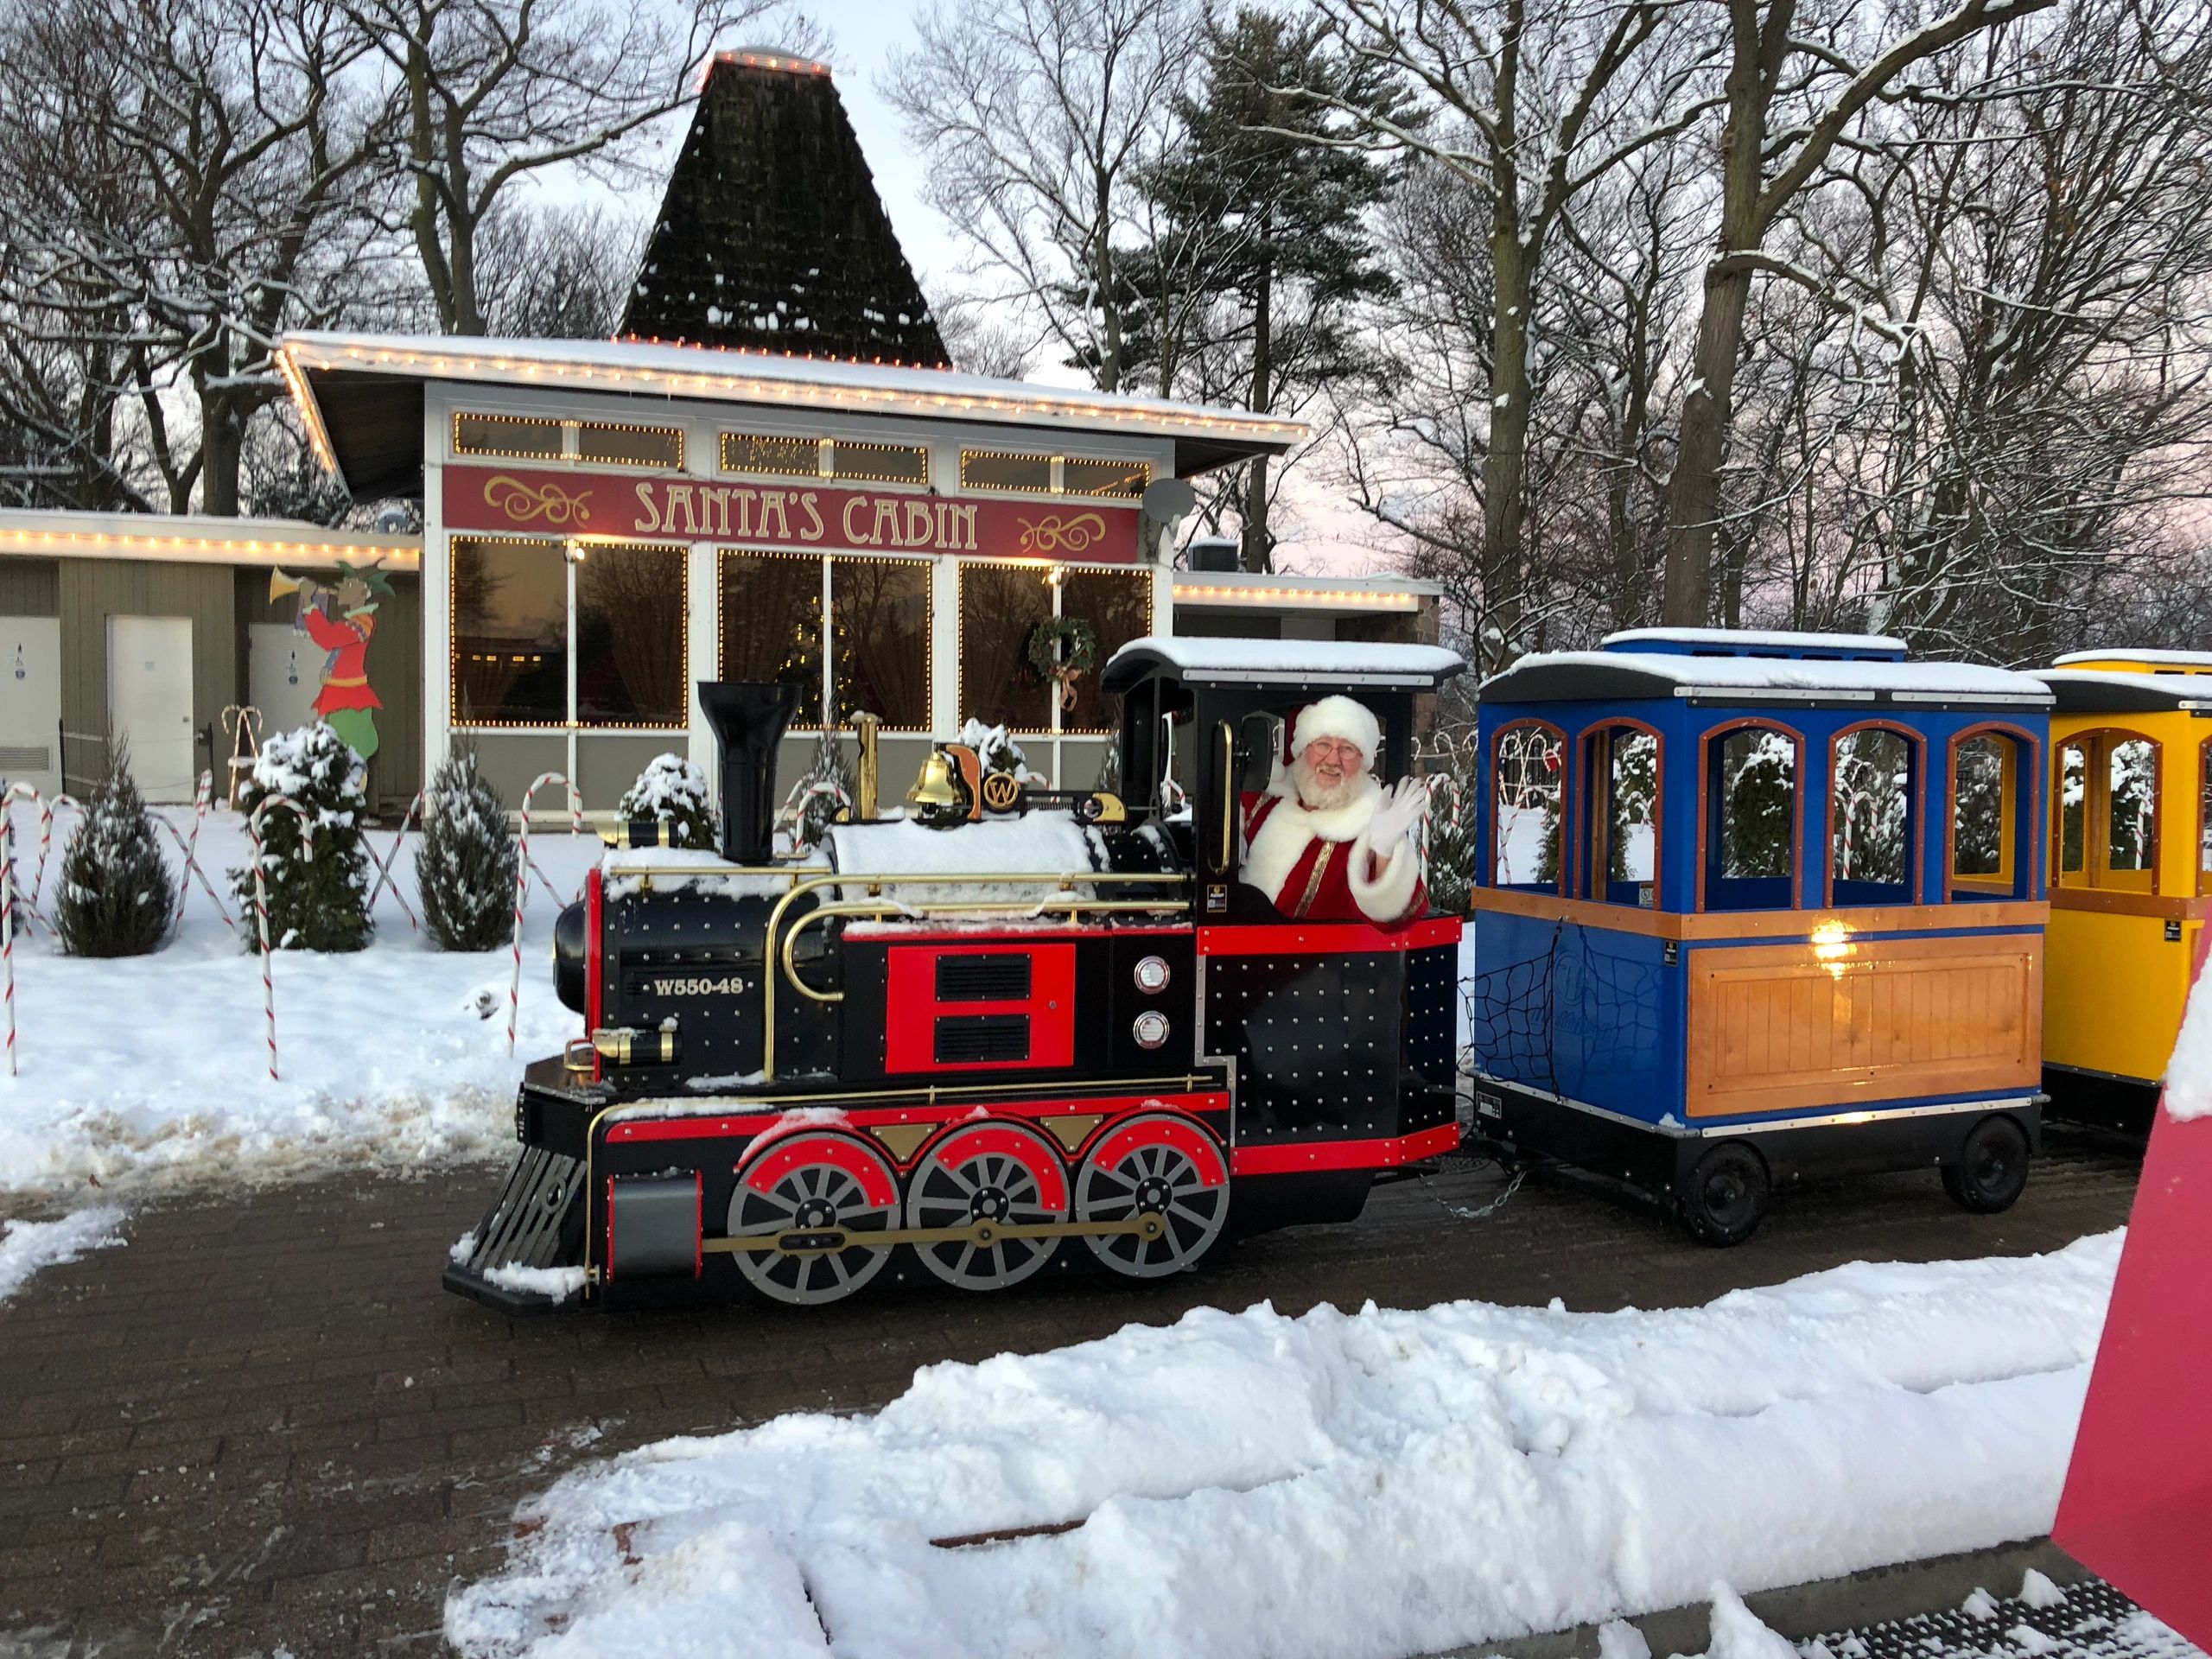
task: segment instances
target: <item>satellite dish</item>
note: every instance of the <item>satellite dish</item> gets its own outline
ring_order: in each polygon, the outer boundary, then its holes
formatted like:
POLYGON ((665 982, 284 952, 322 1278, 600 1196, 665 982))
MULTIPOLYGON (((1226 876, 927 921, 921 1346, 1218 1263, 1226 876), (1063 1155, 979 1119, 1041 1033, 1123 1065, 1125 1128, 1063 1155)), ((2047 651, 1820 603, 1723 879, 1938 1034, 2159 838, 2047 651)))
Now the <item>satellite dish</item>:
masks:
POLYGON ((1186 480, 1173 477, 1163 477, 1151 483, 1145 490, 1141 499, 1141 511, 1146 517, 1163 524, 1172 525, 1194 509, 1197 492, 1186 480))

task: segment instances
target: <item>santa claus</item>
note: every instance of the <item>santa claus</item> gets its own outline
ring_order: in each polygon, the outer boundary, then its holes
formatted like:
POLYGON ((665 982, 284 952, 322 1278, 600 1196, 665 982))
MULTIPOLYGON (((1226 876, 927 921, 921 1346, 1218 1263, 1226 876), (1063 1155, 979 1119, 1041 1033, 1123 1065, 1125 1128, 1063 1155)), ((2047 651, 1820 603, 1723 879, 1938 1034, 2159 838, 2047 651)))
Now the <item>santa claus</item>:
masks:
POLYGON ((1402 926, 1423 912, 1427 900, 1421 855, 1414 836, 1425 806, 1425 791, 1411 779, 1385 790, 1371 775, 1381 734, 1376 716, 1363 704, 1339 694, 1321 698, 1300 710, 1289 734, 1289 757, 1263 793, 1245 796, 1243 880, 1265 891, 1283 914, 1306 920, 1363 921, 1389 929, 1402 926))

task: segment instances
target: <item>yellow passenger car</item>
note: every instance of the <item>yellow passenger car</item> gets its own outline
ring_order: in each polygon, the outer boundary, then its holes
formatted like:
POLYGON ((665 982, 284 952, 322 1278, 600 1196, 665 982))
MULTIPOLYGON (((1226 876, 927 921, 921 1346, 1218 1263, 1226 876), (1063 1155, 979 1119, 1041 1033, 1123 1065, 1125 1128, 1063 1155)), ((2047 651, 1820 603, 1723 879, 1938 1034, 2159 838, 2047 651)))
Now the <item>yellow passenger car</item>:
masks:
POLYGON ((2044 1073, 2053 1115, 2130 1129, 2147 1129, 2180 1022, 2212 879, 2212 653, 2115 650, 2071 653, 2040 676, 2053 690, 2050 907, 2045 984, 2044 1073))

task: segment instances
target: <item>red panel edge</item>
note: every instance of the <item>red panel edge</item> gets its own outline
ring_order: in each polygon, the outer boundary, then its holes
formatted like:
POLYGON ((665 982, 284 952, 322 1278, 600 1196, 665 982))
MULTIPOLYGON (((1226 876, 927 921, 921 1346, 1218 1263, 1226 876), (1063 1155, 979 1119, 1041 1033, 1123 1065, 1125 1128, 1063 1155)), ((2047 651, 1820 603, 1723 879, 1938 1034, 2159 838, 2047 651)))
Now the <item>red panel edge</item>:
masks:
POLYGON ((1456 916, 1430 917, 1402 930, 1388 931, 1364 923, 1268 923, 1199 927, 1196 953, 1202 957, 1258 955, 1343 954, 1404 951, 1458 943, 1462 935, 1461 919, 1456 916))
POLYGON ((1231 1154, 1231 1173, 1236 1176, 1258 1176, 1328 1171, 1391 1168, 1453 1150, 1459 1143, 1460 1131, 1456 1122, 1405 1136, 1351 1141, 1331 1141, 1237 1147, 1231 1154))
MULTIPOLYGON (((846 1113, 841 1123, 803 1122, 787 1126, 793 1130, 846 1128, 856 1128, 918 1122, 938 1126, 952 1123, 981 1107, 985 1112, 1024 1120, 1050 1114, 1115 1113, 1141 1109, 1192 1112, 1228 1110, 1231 1100, 1225 1090, 1197 1093, 1007 1101, 994 1103, 946 1101, 937 1105, 864 1109, 846 1113)), ((785 1122, 784 1109, 762 1113, 656 1119, 613 1124, 605 1131, 606 1142, 625 1144, 676 1140, 733 1138, 762 1134, 785 1122)))

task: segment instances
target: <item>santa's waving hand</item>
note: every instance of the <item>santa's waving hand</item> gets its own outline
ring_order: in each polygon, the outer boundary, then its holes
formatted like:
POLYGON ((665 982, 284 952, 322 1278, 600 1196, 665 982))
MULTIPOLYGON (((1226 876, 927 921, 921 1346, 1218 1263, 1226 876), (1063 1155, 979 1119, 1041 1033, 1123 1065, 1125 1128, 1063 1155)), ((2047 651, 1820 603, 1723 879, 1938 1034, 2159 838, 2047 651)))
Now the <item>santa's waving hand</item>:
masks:
POLYGON ((1386 791, 1371 772, 1380 741, 1379 723, 1371 711, 1350 697, 1331 695, 1301 709, 1291 733, 1291 760, 1263 793, 1244 799, 1245 852, 1243 879, 1266 892, 1283 913, 1301 919, 1368 922, 1390 929, 1406 925, 1426 909, 1425 883, 1415 835, 1424 805, 1421 788, 1409 780, 1386 791))

